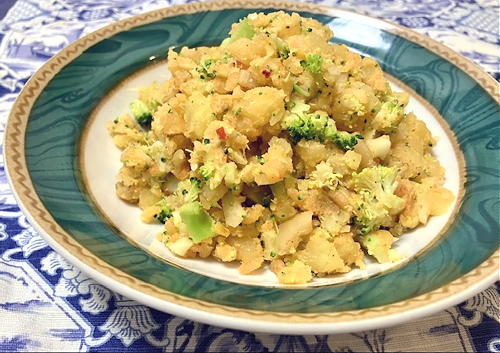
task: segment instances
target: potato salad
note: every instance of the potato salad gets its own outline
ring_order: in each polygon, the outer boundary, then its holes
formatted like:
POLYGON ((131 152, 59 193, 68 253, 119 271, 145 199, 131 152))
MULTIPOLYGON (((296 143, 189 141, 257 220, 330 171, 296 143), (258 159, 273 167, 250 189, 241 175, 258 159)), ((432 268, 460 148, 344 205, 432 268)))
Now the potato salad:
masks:
POLYGON ((397 261, 400 257, 391 247, 404 232, 427 223, 429 218, 446 212, 455 196, 444 187, 444 170, 432 153, 436 140, 423 122, 410 112, 404 112, 410 96, 405 92, 393 92, 376 60, 352 52, 344 45, 330 43, 333 32, 315 20, 280 11, 268 14, 254 13, 233 24, 228 37, 219 46, 173 49, 168 50, 168 68, 172 79, 141 88, 137 99, 130 104, 130 112, 109 122, 108 130, 121 154, 122 167, 117 177, 116 192, 120 198, 141 208, 143 222, 165 224, 157 238, 175 255, 186 258, 214 258, 222 262, 238 262, 240 274, 251 274, 268 265, 282 284, 304 284, 318 277, 349 272, 353 268, 364 268, 366 256, 381 263, 397 261))

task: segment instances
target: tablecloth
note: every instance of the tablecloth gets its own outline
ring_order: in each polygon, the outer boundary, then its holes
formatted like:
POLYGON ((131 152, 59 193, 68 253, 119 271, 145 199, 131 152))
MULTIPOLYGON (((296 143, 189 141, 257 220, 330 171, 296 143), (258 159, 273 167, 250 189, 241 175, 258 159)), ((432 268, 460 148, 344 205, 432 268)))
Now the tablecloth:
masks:
MULTIPOLYGON (((461 304, 429 317, 392 328, 340 335, 291 336, 252 333, 201 324, 154 310, 111 291, 88 277, 71 265, 50 248, 31 226, 16 204, 7 181, 2 160, 0 160, 0 352, 24 351, 167 352, 403 352, 411 351, 500 352, 500 338, 499 283, 461 304)), ((49 58, 72 41, 100 27, 134 14, 189 1, 178 0, 0 0, 0 134, 2 138, 9 110, 27 79, 49 58)), ((312 1, 387 19, 416 30, 444 43, 479 64, 499 80, 499 6, 496 0, 475 1, 435 0, 352 0, 312 1)))

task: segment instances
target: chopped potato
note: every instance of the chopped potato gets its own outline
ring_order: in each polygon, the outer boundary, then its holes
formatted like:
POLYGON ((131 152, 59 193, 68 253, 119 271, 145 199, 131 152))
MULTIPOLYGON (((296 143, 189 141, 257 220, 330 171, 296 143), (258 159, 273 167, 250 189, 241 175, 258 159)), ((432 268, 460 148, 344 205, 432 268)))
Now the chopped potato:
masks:
POLYGON ((278 234, 276 240, 276 250, 278 255, 282 255, 294 253, 303 236, 309 234, 312 230, 312 212, 308 211, 296 215, 289 220, 280 224, 278 228, 278 234))
POLYGON ((391 260, 394 256, 391 252, 395 251, 391 249, 392 244, 394 243, 395 239, 390 232, 383 230, 379 230, 374 232, 369 233, 360 237, 360 242, 364 248, 366 248, 369 255, 371 255, 380 263, 391 262, 391 260))
POLYGON ((344 262, 337 251, 334 244, 323 237, 315 234, 311 236, 304 249, 297 253, 297 258, 305 264, 310 266, 313 272, 325 274, 347 272, 351 269, 343 263, 344 262))
POLYGON ((312 278, 311 267, 305 264, 299 260, 297 260, 292 263, 282 268, 278 273, 278 279, 280 283, 287 284, 303 284, 309 282, 312 278))

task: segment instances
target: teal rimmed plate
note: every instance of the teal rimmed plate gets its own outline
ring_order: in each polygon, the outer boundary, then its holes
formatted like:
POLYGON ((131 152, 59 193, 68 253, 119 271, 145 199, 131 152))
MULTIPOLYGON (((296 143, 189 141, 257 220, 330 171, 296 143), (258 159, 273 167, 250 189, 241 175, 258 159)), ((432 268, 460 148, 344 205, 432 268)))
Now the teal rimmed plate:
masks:
POLYGON ((51 246, 84 271, 112 289, 155 308, 203 322, 246 330, 296 334, 312 334, 354 331, 397 324, 453 305, 482 290, 498 278, 498 246, 500 230, 500 126, 497 83, 477 66, 440 44, 407 29, 365 16, 309 4, 259 0, 255 1, 218 1, 177 6, 151 12, 115 23, 90 34, 67 47, 45 64, 28 82, 15 103, 7 124, 4 152, 9 179, 22 209, 51 246), (238 276, 233 269, 213 262, 185 261, 171 257, 156 246, 151 236, 155 230, 138 222, 137 210, 117 201, 113 187, 119 155, 106 135, 105 122, 113 119, 133 96, 135 86, 168 75, 162 62, 169 46, 216 45, 225 37, 231 24, 256 9, 296 11, 330 26, 335 34, 334 41, 346 44, 359 53, 377 58, 393 86, 409 91, 412 97, 410 106, 440 140, 435 154, 447 170, 446 186, 456 194, 454 208, 443 217, 436 217, 428 225, 401 239, 399 246, 408 257, 390 268, 369 263, 366 270, 343 276, 319 280, 306 287, 280 287, 263 272, 249 277, 238 276))

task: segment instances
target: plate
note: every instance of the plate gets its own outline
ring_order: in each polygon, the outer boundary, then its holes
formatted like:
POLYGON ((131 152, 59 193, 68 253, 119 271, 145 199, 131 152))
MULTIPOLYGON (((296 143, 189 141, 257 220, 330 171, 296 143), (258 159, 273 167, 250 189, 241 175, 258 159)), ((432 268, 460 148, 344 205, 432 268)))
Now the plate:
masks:
MULTIPOLYGON (((174 255, 154 236, 162 230, 162 225, 143 224, 140 220, 141 211, 137 206, 122 202, 115 193, 108 192, 115 188, 116 176, 123 165, 120 161, 121 151, 116 148, 105 127, 112 117, 129 113, 129 102, 136 98, 138 88, 156 81, 163 82, 171 77, 162 59, 136 72, 122 81, 101 99, 84 126, 80 143, 80 169, 83 181, 90 198, 109 223, 120 232, 123 237, 148 252, 174 265, 203 275, 237 283, 261 286, 286 287, 277 283, 276 275, 267 268, 251 275, 243 276, 239 274, 237 266, 232 266, 215 260, 183 259, 174 255)), ((368 257, 364 258, 367 265, 365 269, 355 269, 345 274, 315 279, 307 286, 320 286, 344 283, 355 280, 364 279, 397 267, 423 252, 444 232, 460 204, 464 185, 463 155, 453 134, 446 122, 437 111, 409 87, 392 76, 387 77, 395 90, 410 92, 412 97, 407 108, 423 120, 439 140, 434 152, 447 172, 445 187, 455 193, 455 199, 448 212, 443 217, 432 217, 427 224, 401 236, 395 245, 395 249, 401 254, 405 255, 400 261, 390 264, 379 264, 368 257)))
POLYGON ((350 12, 303 3, 258 0, 254 1, 217 1, 176 6, 150 12, 109 25, 78 40, 49 60, 28 82, 15 103, 7 123, 4 153, 9 179, 21 207, 33 224, 52 247, 91 276, 117 292, 163 311, 207 323, 252 331, 294 334, 340 333, 393 325, 427 315, 455 304, 484 289, 498 278, 500 163, 498 84, 477 66, 439 43, 402 27, 350 12), (447 171, 446 186, 456 194, 455 204, 446 215, 433 218, 428 225, 402 237, 397 246, 408 257, 393 265, 368 264, 367 269, 318 280, 307 286, 280 286, 266 270, 251 276, 240 276, 234 268, 212 261, 178 259, 154 242, 155 227, 139 223, 137 209, 118 200, 114 192, 114 177, 119 166, 118 154, 106 132, 105 123, 126 110, 137 86, 169 76, 163 61, 169 46, 217 45, 226 36, 231 24, 257 9, 296 11, 330 26, 335 33, 334 42, 343 43, 360 53, 378 60, 392 85, 411 93, 410 107, 440 139, 435 154, 447 171))

